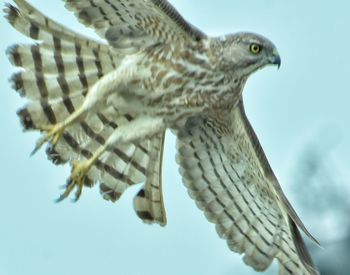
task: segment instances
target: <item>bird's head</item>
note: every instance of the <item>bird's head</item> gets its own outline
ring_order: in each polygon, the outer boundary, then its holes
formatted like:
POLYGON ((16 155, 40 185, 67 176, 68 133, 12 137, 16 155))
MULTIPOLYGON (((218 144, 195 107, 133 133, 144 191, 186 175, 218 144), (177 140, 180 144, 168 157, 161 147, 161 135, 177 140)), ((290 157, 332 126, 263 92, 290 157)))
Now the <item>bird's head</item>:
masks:
POLYGON ((281 59, 275 46, 271 41, 264 37, 258 34, 243 32, 245 33, 239 33, 223 36, 216 39, 216 47, 217 51, 216 54, 219 61, 218 65, 219 69, 227 73, 231 73, 238 77, 246 77, 257 70, 269 65, 275 65, 280 67, 281 59))

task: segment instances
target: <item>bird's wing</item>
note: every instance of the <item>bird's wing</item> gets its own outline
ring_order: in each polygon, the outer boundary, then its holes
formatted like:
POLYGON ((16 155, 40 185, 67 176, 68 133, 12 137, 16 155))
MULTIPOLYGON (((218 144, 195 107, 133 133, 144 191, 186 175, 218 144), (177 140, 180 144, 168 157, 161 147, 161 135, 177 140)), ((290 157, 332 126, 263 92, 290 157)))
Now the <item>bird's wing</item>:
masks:
POLYGON ((318 274, 299 232, 297 225, 305 231, 310 236, 287 200, 275 178, 257 138, 245 114, 242 101, 230 114, 222 117, 199 116, 193 117, 187 121, 185 127, 178 132, 178 152, 177 159, 184 182, 191 197, 195 200, 198 207, 203 210, 208 220, 216 224, 216 228, 219 236, 227 240, 228 245, 233 251, 244 254, 245 263, 260 271, 264 270, 270 265, 274 258, 278 259, 280 266, 280 274, 318 274))
POLYGON ((168 1, 164 0, 65 0, 67 8, 73 11, 78 18, 83 24, 94 28, 101 37, 107 39, 109 43, 119 49, 135 47, 137 48, 156 43, 195 40, 200 40, 205 37, 205 34, 187 22, 168 1))
MULTIPOLYGON (((46 16, 23 0, 16 0, 17 7, 9 4, 4 8, 5 16, 11 25, 24 35, 34 40, 34 43, 24 44, 17 44, 9 48, 7 52, 10 62, 15 66, 21 69, 11 77, 14 89, 27 99, 27 104, 17 111, 25 130, 37 130, 46 125, 54 124, 65 119, 82 105, 89 88, 102 77, 118 67, 123 56, 112 53, 110 47, 82 36, 55 22, 46 16)), ((145 222, 166 225, 166 217, 161 189, 161 169, 164 140, 164 132, 151 138, 143 140, 138 143, 116 145, 103 155, 101 159, 93 165, 86 178, 85 185, 90 186, 96 183, 100 184, 101 195, 108 200, 115 202, 130 185, 146 182, 136 197, 134 206, 137 213, 145 222)), ((56 146, 47 148, 48 157, 56 164, 62 164, 76 160, 82 160, 90 158, 96 149, 103 144, 117 127, 130 122, 133 118, 131 114, 119 114, 112 106, 95 114, 89 115, 78 124, 67 129, 56 146)))

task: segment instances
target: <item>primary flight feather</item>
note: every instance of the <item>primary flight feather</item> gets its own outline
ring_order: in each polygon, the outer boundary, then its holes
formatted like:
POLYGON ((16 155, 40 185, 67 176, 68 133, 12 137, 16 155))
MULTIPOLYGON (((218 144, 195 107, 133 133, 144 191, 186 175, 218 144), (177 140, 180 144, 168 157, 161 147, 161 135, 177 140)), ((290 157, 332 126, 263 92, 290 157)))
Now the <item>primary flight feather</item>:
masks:
POLYGON ((104 42, 96 41, 74 32, 48 18, 24 0, 15 0, 16 6, 8 4, 5 9, 6 17, 13 27, 36 42, 29 44, 17 44, 9 48, 8 55, 13 65, 23 69, 12 76, 13 87, 27 100, 27 104, 17 111, 25 130, 38 130, 43 133, 36 146, 34 152, 47 142, 47 155, 56 164, 71 163, 72 171, 67 181, 66 189, 59 199, 65 199, 74 189, 78 200, 84 187, 99 183, 101 194, 107 200, 116 201, 129 186, 144 182, 134 201, 134 207, 139 217, 149 223, 167 224, 163 199, 161 170, 165 131, 172 128, 178 139, 177 159, 182 177, 190 195, 209 220, 216 224, 217 233, 225 239, 232 250, 244 254, 244 262, 258 271, 266 270, 275 258, 280 262, 280 274, 318 274, 301 237, 298 226, 314 241, 284 195, 244 111, 242 97, 245 82, 251 74, 267 65, 280 65, 281 60, 274 44, 262 36, 252 33, 239 33, 218 37, 209 37, 187 22, 166 0, 66 0, 66 7, 74 13, 82 23, 95 29, 104 42))

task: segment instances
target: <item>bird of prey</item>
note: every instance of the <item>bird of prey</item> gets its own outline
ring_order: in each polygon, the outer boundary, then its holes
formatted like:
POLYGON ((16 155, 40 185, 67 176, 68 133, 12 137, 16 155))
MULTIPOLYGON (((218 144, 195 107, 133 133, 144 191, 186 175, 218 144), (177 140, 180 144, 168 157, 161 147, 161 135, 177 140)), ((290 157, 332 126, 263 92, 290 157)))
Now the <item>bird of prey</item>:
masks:
POLYGON ((35 41, 28 44, 16 44, 8 49, 8 56, 13 65, 22 69, 12 76, 13 88, 28 100, 26 105, 17 112, 25 130, 37 130, 42 133, 34 152, 47 142, 47 157, 56 164, 70 163, 72 168, 65 190, 58 200, 66 198, 74 189, 76 200, 80 197, 83 187, 99 183, 101 194, 107 200, 116 201, 130 185, 144 183, 134 200, 134 207, 139 217, 145 222, 166 225, 166 216, 162 193, 162 161, 165 130, 170 128, 177 136, 177 159, 184 182, 191 196, 210 222, 214 223, 219 234, 233 251, 244 254, 243 261, 258 271, 267 269, 275 258, 279 261, 279 274, 317 274, 316 270, 302 239, 299 227, 311 239, 317 242, 308 232, 283 193, 244 111, 241 93, 249 76, 267 65, 280 66, 280 57, 273 43, 262 36, 252 33, 237 33, 211 38, 189 23, 166 0, 65 0, 66 7, 74 12, 80 22, 95 29, 102 41, 93 40, 77 33, 53 21, 24 0, 14 0, 16 6, 7 3, 5 10, 8 21, 15 29, 35 41))

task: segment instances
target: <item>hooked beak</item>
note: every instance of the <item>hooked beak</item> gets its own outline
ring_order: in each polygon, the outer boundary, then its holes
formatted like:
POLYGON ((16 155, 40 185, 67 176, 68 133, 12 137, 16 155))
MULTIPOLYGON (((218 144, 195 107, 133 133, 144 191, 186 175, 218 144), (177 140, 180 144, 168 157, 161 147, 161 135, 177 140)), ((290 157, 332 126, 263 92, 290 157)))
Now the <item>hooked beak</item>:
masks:
POLYGON ((278 69, 280 68, 281 64, 281 59, 276 49, 274 49, 273 52, 273 54, 270 59, 270 64, 273 65, 277 65, 278 69))

